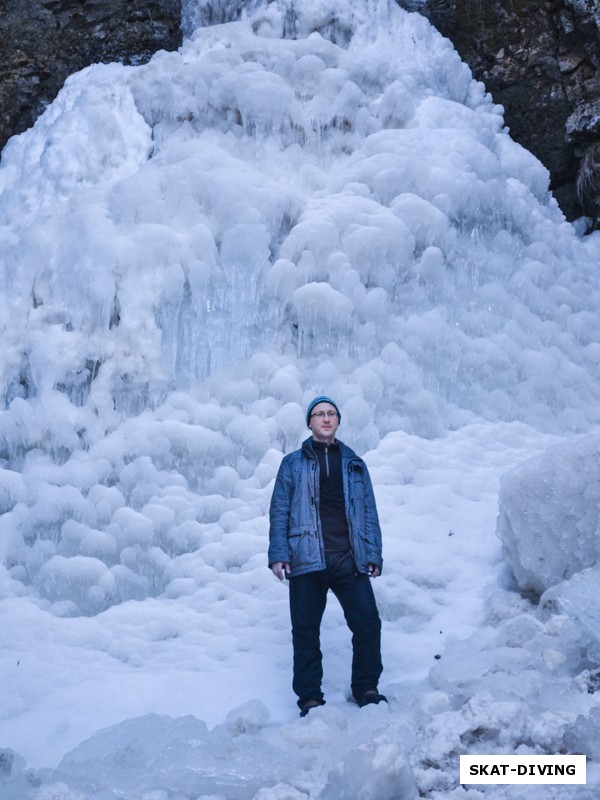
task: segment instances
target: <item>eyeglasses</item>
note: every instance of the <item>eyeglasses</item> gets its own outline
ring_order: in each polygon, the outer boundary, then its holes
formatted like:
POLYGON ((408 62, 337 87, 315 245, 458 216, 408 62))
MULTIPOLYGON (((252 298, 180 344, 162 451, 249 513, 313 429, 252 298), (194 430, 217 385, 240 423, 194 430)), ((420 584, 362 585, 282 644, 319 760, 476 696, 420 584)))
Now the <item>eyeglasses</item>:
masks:
POLYGON ((335 411, 319 411, 311 414, 311 418, 316 417, 320 419, 326 418, 331 419, 337 417, 338 413, 335 411))

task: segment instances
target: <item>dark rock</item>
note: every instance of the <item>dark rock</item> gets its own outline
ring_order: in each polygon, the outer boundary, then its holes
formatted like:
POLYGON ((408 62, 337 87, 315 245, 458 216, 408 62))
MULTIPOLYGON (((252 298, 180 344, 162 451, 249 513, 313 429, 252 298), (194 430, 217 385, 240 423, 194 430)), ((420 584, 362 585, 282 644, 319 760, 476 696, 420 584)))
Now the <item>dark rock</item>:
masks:
POLYGON ((591 222, 589 230, 598 230, 600 226, 600 143, 594 143, 586 150, 582 159, 577 178, 577 191, 578 199, 585 215, 590 218, 591 222))
POLYGON ((0 0, 0 150, 10 137, 27 129, 54 98, 69 75, 93 63, 118 61, 127 64, 144 63, 159 49, 174 50, 181 44, 181 0, 86 0, 85 4, 77 0, 0 0))

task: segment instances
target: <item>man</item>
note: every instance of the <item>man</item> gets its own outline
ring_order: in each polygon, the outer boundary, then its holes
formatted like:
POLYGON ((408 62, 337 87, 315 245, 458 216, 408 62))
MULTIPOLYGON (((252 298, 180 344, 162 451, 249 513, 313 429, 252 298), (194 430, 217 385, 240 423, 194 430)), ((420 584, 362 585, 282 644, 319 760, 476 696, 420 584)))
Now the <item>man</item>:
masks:
POLYGON ((370 580, 380 575, 382 567, 381 534, 371 481, 365 462, 335 437, 341 418, 338 405, 328 396, 318 396, 308 405, 306 421, 313 435, 297 450, 284 457, 277 476, 270 507, 270 531, 269 566, 278 579, 288 578, 293 644, 293 686, 302 716, 325 702, 321 689, 322 673, 322 654, 320 648, 320 626, 326 603, 327 592, 330 588, 339 600, 352 635, 353 651, 351 685, 353 697, 359 706, 388 700, 377 689, 382 669, 380 646, 381 624, 370 580))

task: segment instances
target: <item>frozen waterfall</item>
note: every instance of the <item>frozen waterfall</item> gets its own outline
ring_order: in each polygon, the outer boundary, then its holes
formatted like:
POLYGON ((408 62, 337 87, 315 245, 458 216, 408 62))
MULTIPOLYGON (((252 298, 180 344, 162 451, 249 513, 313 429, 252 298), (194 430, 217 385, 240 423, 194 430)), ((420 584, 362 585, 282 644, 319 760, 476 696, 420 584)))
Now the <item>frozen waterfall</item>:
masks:
MULTIPOLYGON (((129 800, 217 797, 271 800, 332 797, 336 786, 363 786, 361 798, 462 798, 453 760, 468 749, 557 751, 574 737, 578 713, 595 732, 591 668, 575 645, 574 623, 540 619, 511 582, 494 532, 500 476, 519 462, 600 423, 600 233, 582 240, 550 195, 545 167, 509 137, 500 108, 428 20, 385 0, 254 0, 230 2, 187 0, 183 5, 184 44, 178 52, 159 52, 146 66, 94 65, 73 76, 32 129, 8 142, 0 167, 0 591, 1 747, 19 752, 36 767, 55 767, 67 752, 95 733, 54 772, 28 773, 15 755, 0 782, 9 800, 113 800, 126 790, 129 800), (342 438, 365 454, 374 478, 383 523, 386 572, 377 582, 390 709, 357 718, 339 689, 307 733, 291 715, 287 597, 265 569, 268 501, 280 458, 305 438, 305 403, 324 390, 338 400, 343 412, 342 438), (128 738, 136 785, 115 767, 128 738), (154 742, 172 747, 182 771, 174 778, 154 742), (239 768, 224 777, 218 748, 225 748, 239 768), (36 794, 36 786, 65 786, 64 795, 36 794), (383 765, 375 790, 368 789, 375 764, 383 765), (326 742, 336 739, 335 763, 327 761, 326 742), (201 781, 192 765, 206 752, 201 781)), ((329 670, 344 674, 349 646, 334 608, 326 618, 329 670)))

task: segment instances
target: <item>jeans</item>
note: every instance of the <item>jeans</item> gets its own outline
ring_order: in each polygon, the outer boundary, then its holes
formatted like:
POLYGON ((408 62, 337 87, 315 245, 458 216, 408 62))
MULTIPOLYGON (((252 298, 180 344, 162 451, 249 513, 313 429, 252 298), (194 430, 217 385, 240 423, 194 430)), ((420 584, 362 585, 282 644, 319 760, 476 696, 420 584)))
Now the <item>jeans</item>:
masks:
POLYGON ((355 699, 369 689, 376 689, 383 669, 380 650, 381 624, 369 576, 357 572, 351 553, 337 553, 326 553, 327 569, 289 578, 289 591, 293 646, 293 689, 298 697, 298 706, 302 708, 305 702, 310 699, 323 700, 321 685, 323 675, 320 642, 320 626, 326 603, 327 593, 330 588, 341 604, 346 621, 352 633, 353 656, 352 660, 351 687, 355 699))

